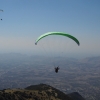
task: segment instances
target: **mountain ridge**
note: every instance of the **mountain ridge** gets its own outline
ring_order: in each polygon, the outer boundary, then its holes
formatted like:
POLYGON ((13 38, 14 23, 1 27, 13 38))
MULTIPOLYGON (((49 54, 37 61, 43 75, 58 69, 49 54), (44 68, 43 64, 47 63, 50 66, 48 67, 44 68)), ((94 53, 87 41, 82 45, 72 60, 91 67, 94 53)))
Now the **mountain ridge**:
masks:
POLYGON ((24 89, 19 89, 21 88, 15 89, 8 89, 0 90, 0 100, 85 100, 78 92, 74 92, 69 94, 66 94, 55 88, 49 85, 44 84, 41 84, 37 85, 33 85, 29 86, 24 89))

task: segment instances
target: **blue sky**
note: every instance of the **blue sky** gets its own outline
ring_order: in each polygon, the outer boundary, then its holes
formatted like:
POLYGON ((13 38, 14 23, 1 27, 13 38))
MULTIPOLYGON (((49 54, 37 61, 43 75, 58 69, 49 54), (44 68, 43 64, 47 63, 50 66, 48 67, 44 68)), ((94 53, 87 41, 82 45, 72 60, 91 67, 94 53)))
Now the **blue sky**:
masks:
MULTIPOLYGON (((35 54, 39 52, 41 53, 41 51, 39 47, 39 51, 34 44, 35 41, 37 37, 44 33, 51 31, 59 31, 68 33, 74 36, 80 41, 80 45, 79 47, 73 43, 72 42, 69 50, 68 48, 68 52, 69 56, 73 56, 77 57, 78 56, 82 57, 91 56, 96 56, 100 55, 100 6, 100 0, 0 0, 0 9, 4 9, 4 12, 0 12, 0 18, 4 19, 0 22, 0 49, 1 47, 0 53, 4 53, 15 52, 35 54)), ((45 46, 48 48, 48 45, 45 46)), ((56 46, 57 50, 59 47, 57 48, 56 46)))

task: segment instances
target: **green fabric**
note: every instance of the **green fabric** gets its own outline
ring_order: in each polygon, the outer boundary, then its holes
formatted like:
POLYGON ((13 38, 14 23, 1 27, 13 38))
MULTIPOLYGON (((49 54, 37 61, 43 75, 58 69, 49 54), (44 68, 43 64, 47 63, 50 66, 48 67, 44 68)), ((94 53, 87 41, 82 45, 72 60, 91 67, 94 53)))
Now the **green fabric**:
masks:
POLYGON ((72 35, 61 32, 50 32, 46 33, 38 37, 35 43, 36 45, 38 42, 38 41, 47 36, 52 35, 60 35, 68 37, 75 41, 78 45, 80 45, 79 41, 73 36, 72 35))

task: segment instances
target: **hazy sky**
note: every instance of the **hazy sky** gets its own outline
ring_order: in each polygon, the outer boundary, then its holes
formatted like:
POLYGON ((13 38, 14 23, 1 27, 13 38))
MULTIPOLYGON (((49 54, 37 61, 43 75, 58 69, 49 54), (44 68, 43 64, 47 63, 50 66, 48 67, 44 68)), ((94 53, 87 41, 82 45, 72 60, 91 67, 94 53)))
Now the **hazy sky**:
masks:
MULTIPOLYGON (((69 56, 77 57, 78 56, 82 57, 83 56, 96 56, 100 55, 100 6, 100 0, 0 0, 0 9, 4 9, 4 12, 0 12, 0 18, 4 19, 0 22, 0 53, 6 53, 13 52, 24 53, 37 54, 38 52, 42 52, 40 48, 38 48, 34 45, 36 38, 44 33, 51 31, 59 31, 68 33, 76 37, 80 42, 80 46, 78 46, 73 41, 69 42, 68 51, 65 50, 65 47, 61 46, 62 47, 56 46, 56 48, 59 52, 59 48, 64 48, 65 52, 69 54, 69 56)), ((49 48, 47 44, 45 48, 49 48)), ((66 41, 70 41, 69 39, 66 41)), ((53 42, 53 37, 52 40, 53 42)))

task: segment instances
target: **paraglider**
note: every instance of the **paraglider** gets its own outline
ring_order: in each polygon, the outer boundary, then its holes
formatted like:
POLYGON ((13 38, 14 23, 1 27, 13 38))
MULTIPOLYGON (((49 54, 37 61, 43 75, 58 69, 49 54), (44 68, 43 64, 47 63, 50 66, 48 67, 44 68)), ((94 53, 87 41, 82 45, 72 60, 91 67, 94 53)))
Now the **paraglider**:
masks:
POLYGON ((0 11, 4 12, 3 11, 3 10, 0 9, 0 11))
MULTIPOLYGON (((37 45, 38 42, 42 39, 50 35, 57 35, 64 36, 71 39, 75 42, 76 42, 76 43, 79 47, 80 44, 78 40, 78 39, 73 36, 69 34, 67 34, 63 32, 49 32, 47 33, 46 33, 40 36, 36 39, 35 45, 37 45)), ((55 72, 58 73, 59 67, 59 66, 55 68, 55 72)))
MULTIPOLYGON (((2 12, 4 11, 0 9, 0 12, 2 12)), ((0 19, 1 21, 2 19, 3 18, 0 19)))

